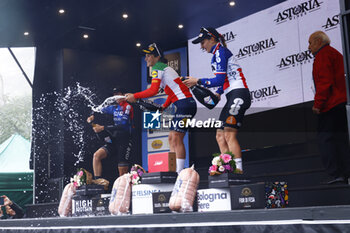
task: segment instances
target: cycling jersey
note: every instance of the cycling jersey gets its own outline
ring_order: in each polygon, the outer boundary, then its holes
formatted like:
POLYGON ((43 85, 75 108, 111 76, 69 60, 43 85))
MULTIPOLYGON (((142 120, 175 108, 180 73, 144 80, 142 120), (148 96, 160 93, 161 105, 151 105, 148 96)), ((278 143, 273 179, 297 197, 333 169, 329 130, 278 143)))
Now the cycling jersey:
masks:
POLYGON ((220 94, 224 93, 226 94, 230 92, 231 90, 241 88, 248 88, 245 78, 243 74, 240 66, 233 55, 230 50, 223 46, 219 43, 218 43, 212 47, 211 52, 213 55, 211 63, 212 70, 215 76, 214 78, 204 78, 200 79, 200 84, 206 87, 215 87, 219 86, 220 87, 217 92, 220 94))
POLYGON ((109 129, 121 129, 125 131, 129 131, 131 133, 133 125, 133 110, 132 106, 125 101, 121 101, 118 105, 109 106, 102 109, 102 113, 113 115, 113 117, 114 125, 110 126, 106 126, 108 130, 109 129))
POLYGON ((100 148, 105 150, 108 155, 118 155, 118 166, 127 165, 130 160, 132 148, 132 141, 133 119, 133 110, 132 106, 125 101, 123 101, 116 105, 106 107, 102 109, 102 113, 106 114, 113 115, 114 125, 105 126, 105 130, 110 134, 109 140, 108 142, 105 138, 106 144, 100 148))
POLYGON ((175 70, 166 64, 161 62, 157 62, 152 68, 152 73, 151 71, 152 78, 151 87, 144 91, 133 94, 136 99, 143 98, 147 98, 155 95, 158 93, 159 87, 163 88, 168 97, 166 101, 163 105, 164 108, 168 107, 170 104, 182 99, 193 97, 189 90, 189 88, 184 85, 181 80, 179 76, 175 70))

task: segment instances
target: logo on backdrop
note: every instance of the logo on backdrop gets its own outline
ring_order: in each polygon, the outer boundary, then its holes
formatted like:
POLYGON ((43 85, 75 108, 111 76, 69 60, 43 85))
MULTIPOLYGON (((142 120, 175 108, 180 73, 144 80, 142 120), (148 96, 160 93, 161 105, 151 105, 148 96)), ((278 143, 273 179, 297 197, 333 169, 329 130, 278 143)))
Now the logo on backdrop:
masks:
POLYGON ((311 52, 312 51, 307 50, 296 54, 294 54, 290 55, 283 58, 281 58, 281 62, 276 66, 279 67, 279 70, 282 70, 301 65, 310 63, 313 59, 314 58, 311 52))
POLYGON ((162 140, 156 139, 158 140, 154 140, 151 144, 152 148, 155 149, 160 149, 163 145, 163 144, 162 140))
POLYGON ((164 56, 168 61, 168 66, 169 66, 175 70, 178 74, 181 74, 181 56, 179 52, 175 52, 177 53, 172 53, 164 55, 164 56))
POLYGON ((279 12, 277 18, 273 20, 278 24, 283 23, 289 20, 293 20, 297 18, 301 17, 307 14, 307 13, 311 13, 315 11, 320 9, 323 2, 319 0, 309 0, 289 8, 279 12))
POLYGON ((279 89, 274 85, 272 86, 264 87, 256 90, 250 91, 250 94, 252 103, 257 102, 264 101, 268 99, 277 97, 281 91, 281 89, 279 89))
POLYGON ((160 114, 158 110, 157 112, 144 112, 144 128, 147 129, 160 129, 161 127, 161 119, 160 121, 161 112, 160 114))
POLYGON ((273 38, 269 38, 258 42, 256 43, 245 46, 242 48, 240 48, 238 53, 235 57, 239 60, 248 57, 260 54, 264 52, 269 50, 274 49, 277 43, 273 38))
POLYGON ((234 41, 237 36, 237 34, 235 34, 231 31, 227 32, 226 32, 222 34, 227 44, 228 43, 234 41))
POLYGON ((326 24, 321 27, 324 28, 325 31, 327 31, 337 28, 337 26, 338 26, 340 22, 339 17, 339 15, 335 15, 332 17, 327 18, 326 24))

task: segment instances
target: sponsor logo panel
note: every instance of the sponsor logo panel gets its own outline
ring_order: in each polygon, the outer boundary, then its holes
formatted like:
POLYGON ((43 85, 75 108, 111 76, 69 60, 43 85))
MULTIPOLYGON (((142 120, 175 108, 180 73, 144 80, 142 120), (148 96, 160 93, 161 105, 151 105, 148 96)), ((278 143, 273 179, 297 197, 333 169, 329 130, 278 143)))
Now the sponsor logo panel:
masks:
POLYGON ((269 99, 278 97, 280 92, 283 90, 279 89, 278 89, 276 85, 272 85, 274 86, 269 86, 260 88, 255 90, 250 91, 250 94, 252 103, 256 102, 265 101, 269 99))
POLYGON ((309 0, 301 3, 297 5, 290 7, 279 12, 274 20, 276 24, 280 24, 288 21, 289 20, 293 20, 304 16, 317 10, 321 9, 323 2, 319 0, 309 0))
POLYGON ((278 42, 272 38, 268 38, 270 39, 265 39, 249 45, 247 45, 239 49, 237 55, 235 55, 238 60, 243 59, 247 57, 258 55, 270 50, 276 48, 276 45, 278 42))
POLYGON ((337 28, 340 22, 339 15, 337 15, 339 14, 335 15, 331 17, 327 18, 327 19, 324 25, 322 25, 322 28, 326 31, 327 31, 337 28))
POLYGON ((222 35, 224 38, 227 44, 228 43, 235 41, 235 40, 237 36, 237 34, 236 34, 232 31, 225 31, 227 32, 223 32, 222 35))
POLYGON ((286 56, 281 58, 280 61, 280 63, 276 66, 280 69, 278 70, 282 70, 298 66, 311 63, 311 60, 312 62, 314 58, 311 52, 312 51, 307 50, 305 51, 304 51, 286 56))

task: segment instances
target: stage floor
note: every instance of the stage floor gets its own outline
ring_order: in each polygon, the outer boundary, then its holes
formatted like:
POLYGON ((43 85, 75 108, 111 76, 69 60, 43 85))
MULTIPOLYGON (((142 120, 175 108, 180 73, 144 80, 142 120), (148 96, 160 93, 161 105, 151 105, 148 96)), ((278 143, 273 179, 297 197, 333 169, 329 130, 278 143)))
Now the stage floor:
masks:
POLYGON ((277 209, 239 210, 220 212, 198 213, 182 213, 139 215, 115 216, 86 217, 50 218, 39 218, 11 220, 0 220, 0 233, 35 232, 61 232, 94 232, 157 232, 175 233, 184 232, 213 232, 217 233, 222 232, 278 232, 283 230, 285 232, 350 232, 350 206, 325 206, 321 207, 308 207, 277 209))

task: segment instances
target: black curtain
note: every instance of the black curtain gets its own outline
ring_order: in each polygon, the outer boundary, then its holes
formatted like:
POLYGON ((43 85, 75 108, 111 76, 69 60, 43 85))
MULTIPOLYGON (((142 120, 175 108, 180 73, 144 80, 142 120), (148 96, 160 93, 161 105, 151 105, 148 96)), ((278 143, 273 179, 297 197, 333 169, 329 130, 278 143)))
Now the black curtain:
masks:
MULTIPOLYGON (((140 58, 130 58, 65 49, 61 49, 46 47, 38 47, 36 53, 36 60, 33 87, 33 123, 32 142, 31 165, 35 171, 35 203, 42 203, 59 201, 63 187, 75 173, 77 168, 83 167, 92 172, 92 155, 101 146, 101 142, 97 140, 90 126, 85 122, 91 111, 82 99, 74 107, 73 112, 79 116, 74 119, 81 127, 84 136, 82 141, 76 140, 74 131, 69 130, 71 123, 66 114, 57 108, 58 99, 67 93, 67 88, 74 88, 78 85, 89 88, 96 96, 97 100, 102 101, 111 95, 113 86, 123 86, 130 92, 140 91, 140 58), (78 158, 74 156, 81 152, 85 160, 76 164, 78 158)), ((135 108, 135 126, 133 154, 134 162, 139 164, 141 160, 141 113, 135 108)), ((116 158, 110 157, 103 162, 103 175, 112 183, 118 177, 116 158)), ((111 123, 111 118, 104 121, 111 123)))

